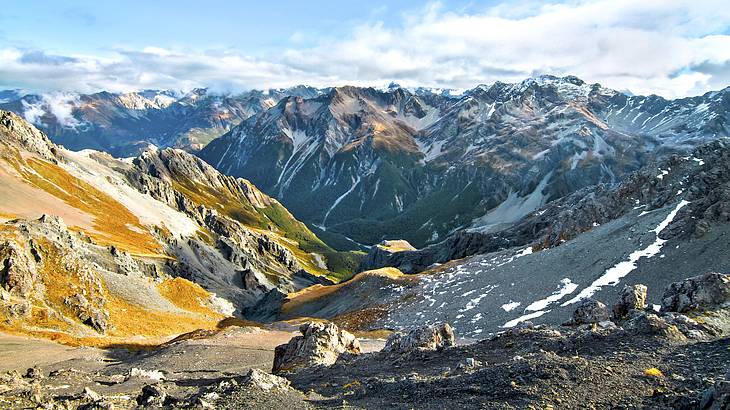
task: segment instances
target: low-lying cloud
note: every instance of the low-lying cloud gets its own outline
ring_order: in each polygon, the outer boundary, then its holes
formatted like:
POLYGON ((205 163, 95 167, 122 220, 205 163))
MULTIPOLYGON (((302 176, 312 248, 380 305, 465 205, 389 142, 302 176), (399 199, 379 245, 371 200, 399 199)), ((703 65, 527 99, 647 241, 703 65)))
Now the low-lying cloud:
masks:
POLYGON ((407 86, 466 88, 499 80, 511 82, 539 74, 576 75, 587 81, 639 94, 658 94, 670 98, 697 94, 727 86, 730 75, 730 12, 724 1, 646 0, 597 0, 524 7, 497 6, 479 14, 442 12, 438 4, 432 4, 417 15, 405 17, 399 27, 388 27, 378 22, 354 28, 347 37, 337 40, 321 40, 316 47, 272 50, 268 57, 255 58, 234 50, 173 50, 151 47, 138 50, 111 50, 105 55, 57 55, 44 50, 0 49, 0 86, 42 91, 59 90, 90 92, 102 90, 127 91, 146 88, 185 89, 204 87, 228 91, 306 84, 316 86, 343 85, 382 85, 395 81, 407 86))

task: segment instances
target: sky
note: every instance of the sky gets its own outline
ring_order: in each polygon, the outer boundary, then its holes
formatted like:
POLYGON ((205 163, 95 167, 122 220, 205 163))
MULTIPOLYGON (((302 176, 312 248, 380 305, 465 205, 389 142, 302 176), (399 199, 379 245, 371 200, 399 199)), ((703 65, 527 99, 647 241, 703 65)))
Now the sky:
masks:
POLYGON ((204 87, 225 93, 305 84, 319 87, 344 85, 383 86, 394 81, 404 86, 464 89, 497 81, 514 82, 542 74, 575 75, 586 81, 637 94, 656 94, 672 99, 730 87, 730 9, 724 0, 579 0, 540 2, 531 0, 434 2, 407 0, 358 2, 344 1, 205 1, 69 1, 7 0, 0 9, 0 89, 19 89, 32 92, 125 92, 149 88, 181 90, 204 87))

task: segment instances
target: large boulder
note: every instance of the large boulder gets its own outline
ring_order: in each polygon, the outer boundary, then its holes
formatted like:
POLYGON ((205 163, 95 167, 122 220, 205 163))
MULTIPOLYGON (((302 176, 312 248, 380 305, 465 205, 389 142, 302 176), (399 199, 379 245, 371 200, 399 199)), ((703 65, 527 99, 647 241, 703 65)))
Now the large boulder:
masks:
POLYGON ((647 286, 640 284, 632 285, 625 285, 620 294, 620 299, 613 307, 613 314, 616 319, 620 319, 624 318, 633 310, 642 310, 646 308, 647 290, 647 286))
POLYGON ((709 273, 702 275, 690 278, 677 282, 671 284, 665 291, 662 298, 662 310, 672 312, 685 312, 697 309, 717 309, 730 307, 730 275, 718 273, 709 273))
POLYGON ((390 335, 383 350, 384 352, 403 353, 415 350, 439 350, 455 345, 455 337, 453 327, 447 323, 437 325, 429 325, 413 329, 406 333, 400 332, 396 332, 390 335))
POLYGON ((602 302, 589 298, 581 301, 573 313, 572 319, 569 323, 573 325, 578 325, 598 323, 610 320, 608 308, 602 302))
POLYGON ((334 364, 340 354, 347 352, 354 354, 361 353, 359 341, 350 333, 340 329, 335 325, 331 323, 324 324, 320 323, 304 323, 299 329, 302 335, 294 337, 287 344, 276 346, 272 373, 278 373, 284 371, 290 371, 295 369, 319 365, 329 365, 334 364))

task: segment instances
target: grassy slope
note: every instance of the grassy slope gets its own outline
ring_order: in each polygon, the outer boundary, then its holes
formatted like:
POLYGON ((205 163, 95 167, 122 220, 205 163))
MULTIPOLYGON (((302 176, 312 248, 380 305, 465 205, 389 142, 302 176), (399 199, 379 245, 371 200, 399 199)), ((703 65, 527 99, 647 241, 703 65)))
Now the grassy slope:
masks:
POLYGON ((192 181, 182 180, 176 180, 173 184, 175 189, 181 192, 193 201, 215 210, 251 228, 272 233, 274 238, 280 237, 277 242, 289 249, 297 258, 302 266, 309 271, 316 274, 327 276, 336 281, 344 280, 350 277, 362 257, 362 252, 341 252, 332 248, 321 240, 303 223, 295 219, 285 207, 273 199, 268 206, 262 208, 254 207, 247 198, 234 197, 230 191, 222 192, 192 181), (317 253, 324 257, 328 269, 321 268, 317 263, 312 253, 317 253))

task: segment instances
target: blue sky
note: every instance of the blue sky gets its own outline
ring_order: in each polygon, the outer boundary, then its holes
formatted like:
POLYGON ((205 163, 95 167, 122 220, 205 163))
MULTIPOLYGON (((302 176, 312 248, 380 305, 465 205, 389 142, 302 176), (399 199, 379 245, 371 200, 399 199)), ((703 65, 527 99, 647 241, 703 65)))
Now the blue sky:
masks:
MULTIPOLYGON (((231 1, 215 0, 203 2, 187 0, 173 1, 11 1, 2 7, 0 32, 4 34, 3 43, 23 47, 48 49, 57 52, 102 52, 115 47, 140 48, 152 45, 165 48, 235 48, 253 55, 264 54, 289 46, 299 47, 313 44, 324 38, 334 38, 348 34, 352 27, 376 21, 392 27, 401 24, 404 16, 417 13, 426 7, 426 2, 413 0, 360 2, 336 1, 231 1)), ((444 10, 478 11, 487 9, 494 2, 453 1, 443 5, 444 10)))
POLYGON ((129 91, 144 88, 166 88, 182 90, 200 86, 226 91, 308 84, 316 86, 344 85, 384 85, 393 80, 405 85, 464 89, 496 81, 517 81, 539 74, 576 75, 587 81, 640 94, 657 94, 669 97, 694 95, 730 85, 730 10, 723 0, 579 0, 542 2, 530 0, 484 1, 374 1, 363 4, 345 1, 289 1, 267 2, 216 1, 26 1, 7 1, 0 10, 0 88, 18 88, 31 91, 129 91))

